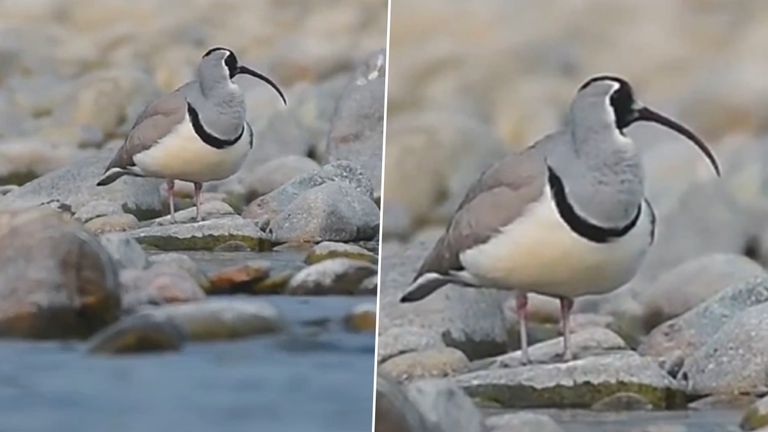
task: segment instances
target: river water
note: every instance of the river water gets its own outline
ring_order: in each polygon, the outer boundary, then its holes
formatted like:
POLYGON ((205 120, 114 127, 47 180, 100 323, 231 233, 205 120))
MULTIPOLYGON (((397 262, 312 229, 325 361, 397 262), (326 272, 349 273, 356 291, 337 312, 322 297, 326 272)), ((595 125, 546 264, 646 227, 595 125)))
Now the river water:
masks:
POLYGON ((291 330, 282 335, 223 342, 189 344, 180 353, 102 357, 85 355, 83 343, 0 341, 0 432, 99 431, 111 432, 196 431, 303 431, 360 432, 370 430, 371 416, 375 335, 349 333, 337 322, 351 307, 374 298, 329 297, 313 298, 275 296, 262 298, 275 305, 292 325, 291 330))

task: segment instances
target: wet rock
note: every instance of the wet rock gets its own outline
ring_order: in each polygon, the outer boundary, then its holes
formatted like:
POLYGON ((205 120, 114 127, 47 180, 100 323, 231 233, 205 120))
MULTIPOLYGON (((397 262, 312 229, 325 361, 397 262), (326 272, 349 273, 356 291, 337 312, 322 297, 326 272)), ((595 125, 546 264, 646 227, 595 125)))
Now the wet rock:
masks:
POLYGON ((144 246, 162 250, 212 250, 222 244, 232 241, 240 241, 249 246, 252 250, 261 251, 271 249, 271 242, 266 234, 256 227, 254 223, 236 216, 232 216, 191 224, 177 224, 165 226, 148 227, 133 231, 127 234, 144 246))
POLYGON ((753 395, 725 394, 727 395, 711 395, 695 401, 688 404, 688 409, 695 410, 709 411, 714 410, 732 410, 737 409, 742 410, 747 408, 755 402, 757 401, 757 397, 753 395))
POLYGON ((430 379, 411 383, 405 388, 409 397, 424 415, 428 423, 436 430, 447 432, 484 432, 482 415, 467 395, 457 386, 448 380, 430 379))
POLYGON ((0 209, 26 208, 45 204, 64 209, 75 213, 93 201, 108 201, 120 204, 124 212, 131 213, 141 220, 161 215, 164 201, 160 194, 158 186, 162 180, 125 177, 108 186, 97 187, 96 184, 112 156, 112 151, 106 151, 97 156, 87 157, 27 183, 15 191, 0 198, 0 209))
POLYGON ((410 352, 427 350, 445 346, 439 334, 425 329, 406 327, 393 327, 380 334, 377 340, 378 348, 378 359, 379 363, 384 362, 394 357, 410 352))
POLYGON ((353 187, 344 182, 330 182, 309 190, 294 201, 270 222, 269 228, 276 242, 289 242, 351 241, 372 240, 379 232, 379 210, 372 200, 357 193, 353 187))
POLYGON ((503 297, 498 291, 490 290, 462 288, 450 285, 442 288, 427 298, 418 302, 404 304, 399 302, 400 297, 404 294, 422 260, 433 244, 434 239, 419 239, 405 246, 394 243, 385 243, 382 248, 380 298, 380 331, 383 335, 389 329, 398 327, 420 329, 439 335, 445 345, 461 350, 471 359, 493 356, 507 352, 508 338, 506 328, 506 320, 501 307, 503 297))
POLYGON ((97 217, 84 224, 84 228, 89 231, 96 234, 100 234, 130 231, 139 228, 139 222, 137 218, 131 214, 119 214, 97 217))
MULTIPOLYGON (((604 328, 592 327, 581 331, 571 334, 571 350, 575 360, 577 359, 619 351, 629 350, 625 342, 620 337, 610 330, 604 328)), ((532 363, 552 363, 562 361, 563 337, 541 342, 529 347, 529 355, 532 363)), ((495 357, 473 361, 472 370, 507 368, 513 368, 522 366, 522 351, 517 351, 495 357)))
POLYGON ((161 264, 156 264, 146 270, 126 269, 120 272, 122 308, 125 313, 131 313, 146 305, 158 305, 203 300, 206 295, 193 278, 183 270, 161 264))
POLYGON ((344 318, 345 325, 348 330, 355 332, 375 332, 376 328, 376 302, 372 303, 366 303, 355 306, 344 318))
POLYGON ((107 251, 119 269, 144 269, 147 265, 147 258, 146 254, 139 244, 131 238, 124 235, 115 233, 116 234, 108 234, 100 236, 99 239, 102 245, 107 251))
POLYGON ((146 315, 162 320, 168 320, 180 327, 188 340, 213 340, 232 339, 279 332, 283 327, 278 311, 270 304, 262 301, 238 298, 226 299, 210 299, 200 302, 166 305, 140 312, 139 315, 146 315))
POLYGON ((0 335, 10 337, 43 338, 74 338, 87 336, 116 320, 120 309, 120 302, 116 267, 109 254, 94 236, 86 231, 76 222, 67 220, 51 209, 42 209, 0 212, 0 335))
POLYGON ((378 260, 376 255, 361 247, 355 245, 335 242, 326 241, 315 245, 310 251, 305 260, 306 264, 314 264, 327 259, 340 257, 359 260, 373 264, 376 264, 378 260))
POLYGON ((373 181, 375 194, 380 195, 381 181, 384 105, 385 98, 386 54, 381 50, 372 55, 357 72, 343 93, 339 101, 332 121, 324 159, 330 161, 351 161, 361 167, 373 181))
POLYGON ((185 338, 182 330, 171 321, 159 319, 145 315, 138 315, 125 318, 99 332, 88 341, 87 351, 92 354, 98 354, 109 355, 165 351, 178 351, 183 347, 185 338))
MULTIPOLYGON (((203 201, 201 205, 200 213, 203 221, 235 215, 235 212, 231 206, 221 201, 203 201)), ((196 209, 193 205, 193 207, 175 212, 176 224, 196 222, 196 209)), ((171 219, 170 215, 167 215, 153 220, 150 226, 165 226, 175 224, 171 219)))
POLYGON ((82 223, 86 223, 94 219, 105 216, 109 216, 123 214, 123 210, 119 202, 99 200, 88 203, 81 208, 74 214, 74 218, 82 223))
POLYGON ((432 378, 452 376, 462 372, 469 366, 469 362, 465 354, 455 348, 445 347, 440 347, 418 351, 409 352, 389 359, 379 365, 380 370, 390 376, 402 382, 426 378, 432 378))
POLYGON ((214 252, 246 252, 250 250, 247 244, 239 241, 229 241, 218 246, 214 248, 214 252))
POLYGON ((641 291, 640 301, 644 308, 644 316, 643 321, 646 329, 650 331, 658 325, 668 320, 684 313, 726 288, 749 280, 755 277, 765 275, 764 269, 753 261, 741 255, 721 254, 713 254, 691 260, 663 274, 657 281, 641 291))
POLYGON ((533 365, 509 369, 498 369, 479 371, 457 376, 453 379, 472 397, 504 406, 518 408, 541 407, 589 407, 608 396, 621 392, 631 392, 644 396, 655 408, 682 408, 686 402, 685 394, 676 382, 661 369, 654 360, 639 356, 632 351, 588 358, 560 364, 533 365))
POLYGON ((362 282, 358 291, 362 295, 370 295, 375 296, 378 292, 378 275, 372 275, 367 278, 362 282))
POLYGON ((762 304, 744 310, 727 322, 717 331, 709 334, 704 344, 686 358, 678 378, 690 394, 737 393, 754 393, 768 389, 766 378, 768 374, 768 347, 761 343, 756 342, 768 337, 768 304, 762 304))
POLYGON ((546 415, 526 412, 513 413, 491 416, 485 420, 485 424, 490 432, 563 432, 563 429, 552 419, 546 415))
POLYGON ((741 429, 748 431, 758 430, 759 428, 768 427, 768 397, 765 397, 752 404, 742 417, 740 424, 741 429))
POLYGON ((592 405, 591 410, 598 411, 645 411, 650 410, 654 407, 647 399, 640 395, 629 392, 623 392, 619 393, 616 393, 601 400, 592 405))
POLYGON ((291 279, 295 276, 297 272, 288 270, 290 271, 284 271, 272 274, 265 279, 253 285, 250 294, 256 294, 266 295, 271 294, 283 294, 291 279))
POLYGON ((350 184, 361 195, 374 199, 374 190, 371 180, 361 168, 349 162, 341 161, 326 165, 316 171, 294 179, 268 194, 250 203, 243 213, 244 218, 257 220, 262 228, 269 226, 271 220, 286 210, 296 199, 309 190, 330 182, 344 182, 350 184))
POLYGON ((287 155, 268 162, 256 168, 247 181, 246 186, 246 193, 250 196, 257 197, 268 194, 297 177, 311 173, 320 169, 320 165, 313 160, 305 156, 293 155, 287 155))
POLYGON ((333 258, 305 268, 298 272, 290 281, 285 292, 294 295, 324 295, 339 294, 344 295, 357 294, 363 281, 377 272, 376 266, 356 260, 345 258, 333 258))
POLYGON ((181 270, 185 272, 194 279, 196 283, 205 293, 210 289, 210 282, 205 274, 204 274, 195 261, 188 256, 180 253, 171 252, 153 255, 149 257, 149 262, 153 264, 157 267, 164 267, 181 270))
POLYGON ((382 374, 378 374, 376 384, 375 425, 376 432, 443 432, 428 424, 427 419, 417 406, 408 396, 400 384, 382 374))
POLYGON ((209 294, 219 294, 251 291, 252 286, 266 279, 270 273, 270 265, 268 261, 255 260, 238 265, 232 266, 219 270, 214 273, 209 275, 210 287, 208 291, 209 294))
POLYGON ((662 357, 688 357, 695 351, 707 343, 725 324, 742 311, 750 307, 768 301, 768 278, 760 276, 745 282, 734 285, 723 290, 714 297, 699 305, 677 318, 664 323, 652 331, 639 348, 639 352, 644 355, 662 357))

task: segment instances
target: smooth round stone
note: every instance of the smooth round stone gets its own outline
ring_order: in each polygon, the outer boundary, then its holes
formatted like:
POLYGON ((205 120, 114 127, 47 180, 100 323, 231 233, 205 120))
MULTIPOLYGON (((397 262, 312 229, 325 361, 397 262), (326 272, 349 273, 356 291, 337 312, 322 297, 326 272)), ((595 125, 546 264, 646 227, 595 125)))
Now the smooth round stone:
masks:
POLYGON ((454 348, 446 347, 440 347, 427 350, 410 352, 392 358, 379 365, 381 371, 400 381, 409 381, 418 379, 451 376, 464 371, 469 365, 469 361, 464 353, 454 348))
POLYGON ((180 327, 189 340, 219 340, 240 338, 279 332, 283 329, 283 324, 277 309, 270 304, 262 301, 233 298, 225 299, 209 299, 204 301, 191 303, 167 305, 149 309, 140 313, 150 315, 159 319, 168 319, 180 327))
POLYGON ((349 295, 358 294, 363 281, 377 272, 377 267, 372 264, 346 258, 332 258, 302 269, 290 281, 286 290, 286 294, 299 295, 349 295))
POLYGON ((166 351, 179 351, 184 345, 184 335, 180 328, 172 322, 144 315, 139 315, 126 318, 106 328, 92 337, 88 343, 87 351, 92 354, 104 354, 108 355, 134 353, 166 351))
POLYGON ((116 232, 124 232, 133 230, 139 228, 139 222, 137 218, 130 214, 115 214, 113 215, 103 216, 92 219, 84 225, 84 228, 96 234, 100 234, 116 232))
POLYGON ((351 244, 336 242, 326 241, 318 244, 311 249, 304 261, 308 264, 314 264, 327 259, 334 258, 345 258, 354 259, 375 264, 377 263, 378 259, 376 255, 361 247, 351 244))
POLYGON ((366 303, 355 306, 345 317, 344 320, 347 329, 354 332, 375 332, 376 328, 376 303, 366 303))
POLYGON ((270 273, 270 266, 269 262, 260 260, 255 260, 245 263, 225 268, 217 271, 209 276, 210 285, 209 294, 219 294, 250 291, 250 287, 257 283, 266 279, 270 273))

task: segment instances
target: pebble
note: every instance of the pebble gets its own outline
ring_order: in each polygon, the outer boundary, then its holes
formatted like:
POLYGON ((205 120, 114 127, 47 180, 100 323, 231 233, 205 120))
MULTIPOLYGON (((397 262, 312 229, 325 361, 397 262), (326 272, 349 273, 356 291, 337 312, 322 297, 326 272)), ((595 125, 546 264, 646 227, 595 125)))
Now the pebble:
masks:
POLYGON ((371 264, 347 258, 332 258, 302 269, 292 277, 285 291, 286 294, 297 295, 351 295, 358 294, 362 282, 372 275, 376 274, 378 268, 371 264))
POLYGON ((379 369, 384 373, 400 381, 412 381, 425 378, 432 378, 452 376, 465 371, 470 364, 466 355, 457 349, 448 347, 439 347, 424 350, 405 353, 391 358, 379 365, 379 369))

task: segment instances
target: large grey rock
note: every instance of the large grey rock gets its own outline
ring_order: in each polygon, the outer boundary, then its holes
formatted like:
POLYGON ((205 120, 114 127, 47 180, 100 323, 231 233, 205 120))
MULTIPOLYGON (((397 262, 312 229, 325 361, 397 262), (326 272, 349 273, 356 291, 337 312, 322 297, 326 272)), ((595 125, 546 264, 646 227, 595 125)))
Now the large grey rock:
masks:
POLYGON ((49 208, 0 212, 0 336, 36 338, 74 338, 87 336, 116 320, 120 310, 120 300, 116 266, 106 250, 93 235, 84 230, 80 224, 66 219, 60 214, 49 208))
MULTIPOLYGON (((571 334, 571 351, 575 359, 583 358, 615 351, 621 351, 630 349, 620 337, 610 330, 597 327, 590 327, 571 334)), ((536 344, 529 348, 529 355, 532 363, 552 363, 562 360, 563 338, 559 337, 536 344)), ((519 367, 523 365, 521 351, 514 352, 491 358, 487 358, 475 361, 472 365, 472 370, 507 368, 519 367)))
POLYGON ((484 432, 482 415, 467 395, 457 386, 452 382, 447 380, 431 379, 423 380, 409 384, 405 389, 409 397, 424 415, 427 421, 433 429, 445 432, 484 432))
POLYGON ((732 393, 758 393, 768 391, 768 346, 760 341, 768 339, 768 304, 761 304, 742 311, 726 323, 717 331, 710 334, 702 346, 686 358, 678 378, 690 394, 732 393))
POLYGON ((144 269, 147 265, 147 258, 146 254, 139 244, 133 239, 122 234, 116 233, 101 235, 99 239, 102 245, 112 257, 113 260, 120 269, 144 269))
POLYGON ((163 250, 212 250, 219 246, 228 242, 237 241, 244 243, 253 250, 268 250, 271 246, 271 241, 268 236, 256 226, 253 222, 237 216, 231 216, 195 223, 147 227, 124 234, 129 236, 145 246, 163 250))
POLYGON ((762 275, 766 275, 765 270, 755 262, 741 255, 725 254, 712 254, 693 259, 663 274, 657 281, 641 291, 639 300, 643 306, 644 312, 643 321, 646 329, 650 331, 658 325, 668 320, 684 313, 728 287, 762 275))
POLYGON ((327 141, 327 147, 324 156, 328 161, 336 161, 345 160, 354 162, 362 168, 372 180, 375 194, 380 197, 383 141, 383 127, 385 98, 386 54, 383 49, 369 57, 363 66, 358 70, 339 100, 331 125, 331 129, 327 141))
POLYGON ((446 286, 420 302, 403 304, 399 302, 425 255, 432 246, 433 239, 415 241, 405 246, 389 242, 383 245, 381 261, 380 314, 380 332, 383 334, 392 328, 405 328, 422 329, 438 335, 444 344, 461 350, 471 359, 486 357, 500 354, 507 351, 507 341, 506 322, 501 306, 502 298, 499 292, 491 290, 461 288, 454 286, 446 286))
POLYGON ((551 418, 543 414, 527 412, 518 412, 516 413, 511 413, 491 416, 485 420, 485 424, 491 432, 563 432, 563 429, 551 418))
POLYGON ((383 374, 378 374, 376 382, 375 427, 375 432, 443 432, 431 425, 417 406, 408 396, 400 384, 383 374))
POLYGON ((125 177, 108 186, 97 187, 96 184, 112 156, 112 151, 106 151, 97 156, 84 158, 68 166, 49 173, 26 184, 14 191, 0 198, 0 209, 24 208, 41 205, 50 205, 68 210, 75 213, 93 201, 106 201, 119 203, 125 212, 133 214, 140 220, 161 215, 164 201, 161 196, 159 188, 161 180, 125 177))
POLYGON ((391 327, 380 333, 377 339, 377 349, 378 359, 379 363, 389 360, 389 359, 409 352, 426 350, 445 346, 439 333, 425 329, 409 327, 391 327))
POLYGON ((306 192, 326 183, 339 181, 349 183, 361 195, 374 199, 374 190, 371 180, 360 167, 349 162, 341 161, 326 165, 316 171, 306 174, 294 179, 268 194, 250 203, 243 213, 243 217, 257 220, 263 229, 269 226, 270 221, 285 210, 299 197, 306 192))
POLYGON ((410 352, 394 357, 380 364, 378 369, 399 381, 411 381, 426 378, 434 378, 452 376, 465 371, 469 365, 466 355, 454 348, 445 347, 436 348, 410 352))
POLYGON ((296 275, 292 277, 285 291, 287 294, 300 295, 349 295, 358 293, 363 282, 369 277, 376 274, 377 267, 369 263, 347 258, 332 258, 302 269, 296 275))
POLYGON ((727 288, 714 297, 692 309, 679 317, 664 323, 652 331, 639 348, 639 352, 646 355, 670 358, 678 358, 687 357, 704 345, 728 322, 744 310, 748 308, 768 301, 768 277, 759 276, 727 288))
POLYGON ((685 394, 674 380, 661 369, 653 359, 641 357, 633 352, 626 352, 587 358, 565 363, 526 366, 509 369, 496 369, 472 372, 453 378, 471 397, 509 407, 588 407, 610 395, 621 392, 632 392, 643 396, 657 408, 682 408, 686 402, 685 394))
POLYGON ((260 166, 250 175, 245 186, 247 194, 257 197, 270 193, 298 176, 305 175, 320 169, 320 165, 313 160, 305 156, 293 155, 288 155, 270 161, 260 166))
POLYGON ((282 242, 358 241, 371 240, 379 233, 379 210, 371 199, 357 193, 353 187, 343 182, 330 182, 312 189, 303 194, 273 219, 269 227, 275 241, 282 242))
POLYGON ((173 304, 144 310, 138 315, 146 315, 161 320, 168 320, 178 326, 189 340, 211 340, 232 339, 279 332, 284 327, 279 313, 275 307, 264 301, 239 298, 218 298, 198 302, 173 304))

